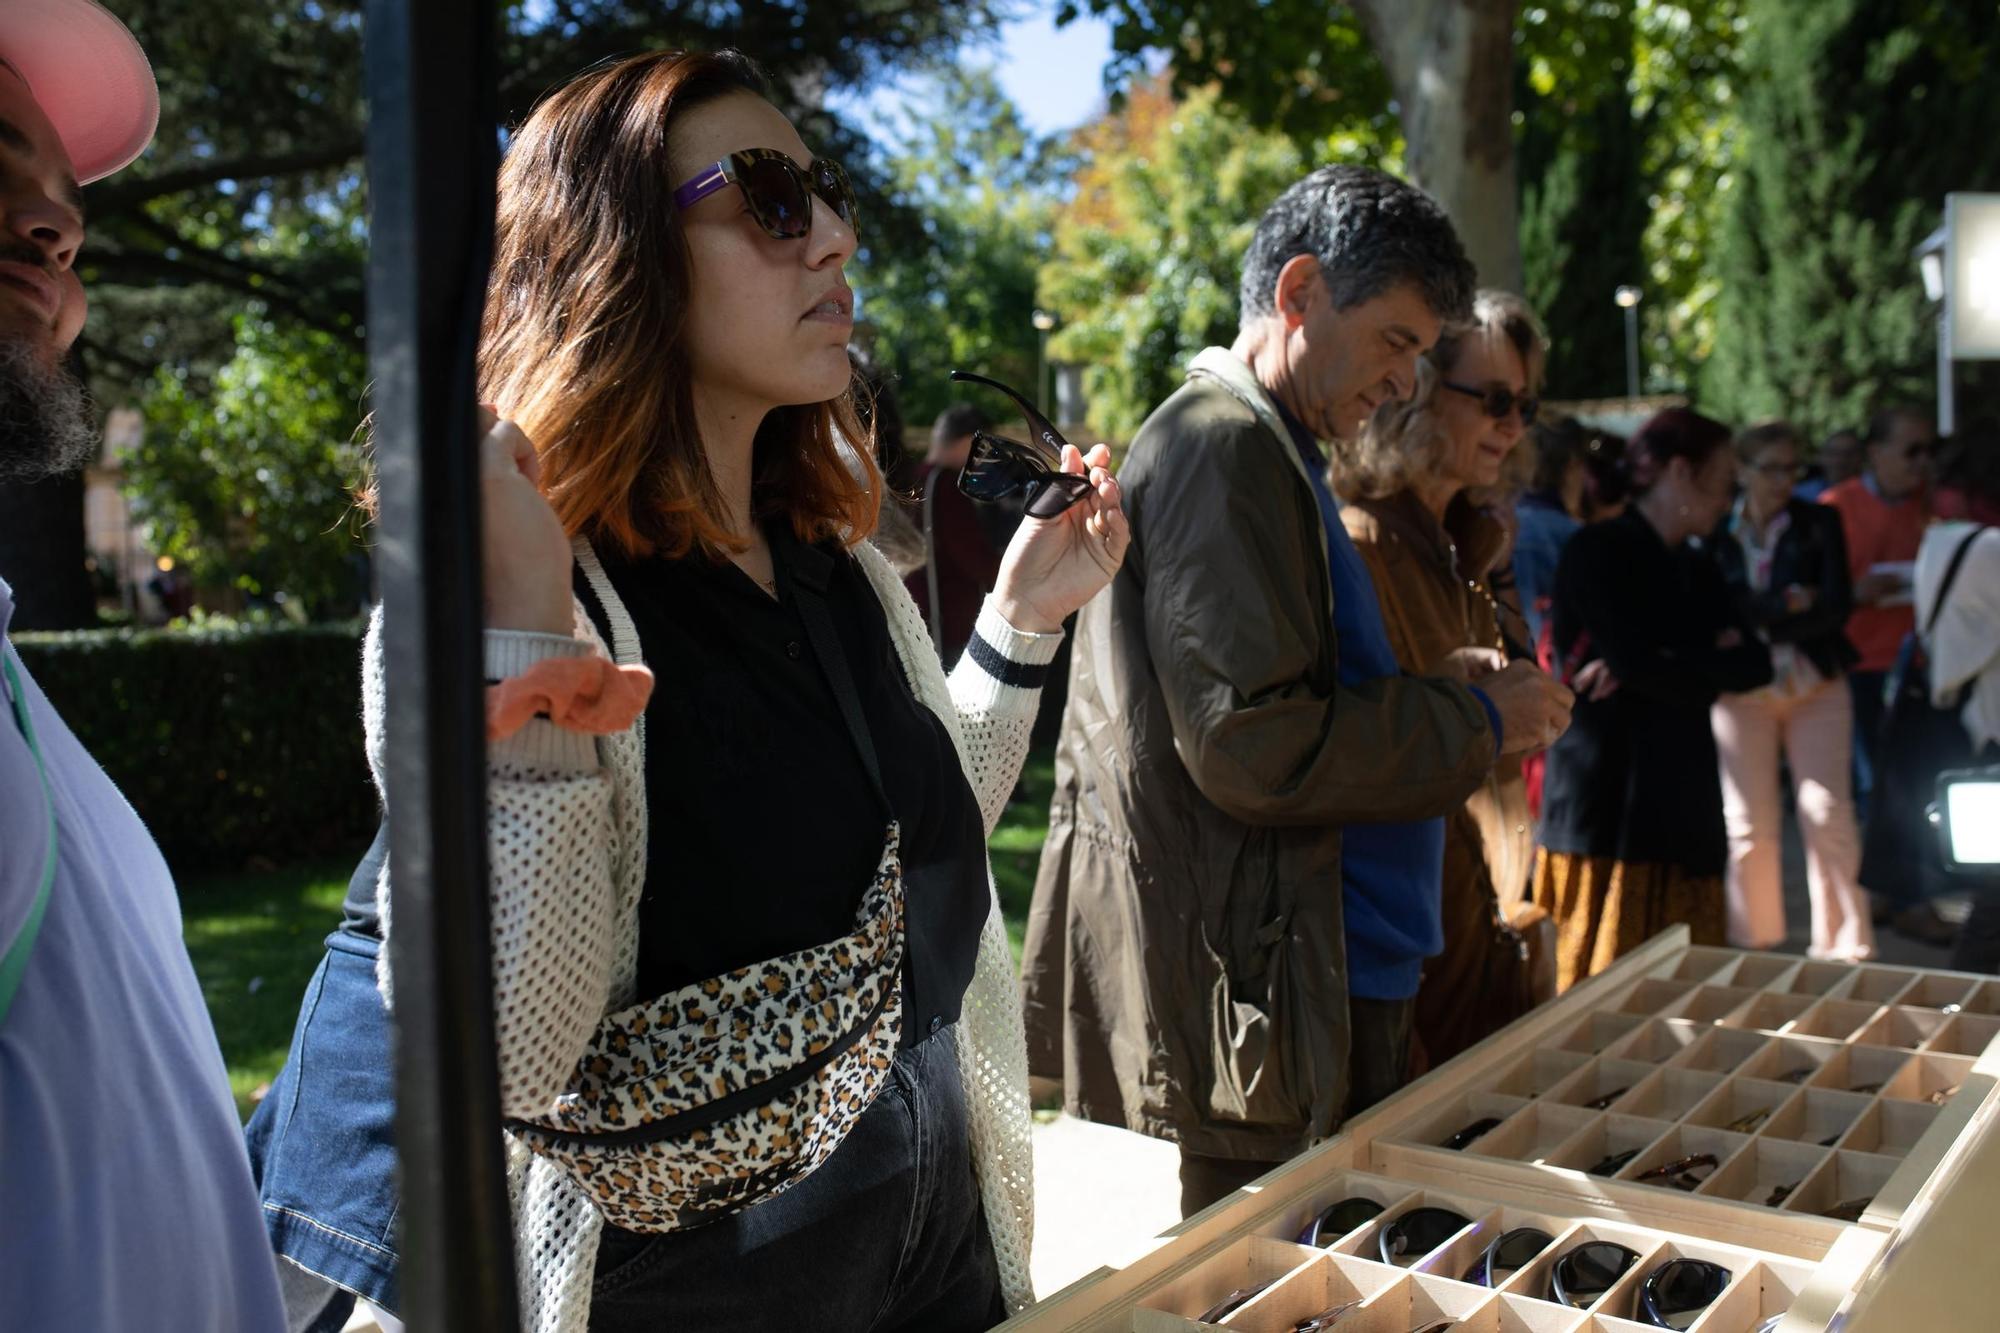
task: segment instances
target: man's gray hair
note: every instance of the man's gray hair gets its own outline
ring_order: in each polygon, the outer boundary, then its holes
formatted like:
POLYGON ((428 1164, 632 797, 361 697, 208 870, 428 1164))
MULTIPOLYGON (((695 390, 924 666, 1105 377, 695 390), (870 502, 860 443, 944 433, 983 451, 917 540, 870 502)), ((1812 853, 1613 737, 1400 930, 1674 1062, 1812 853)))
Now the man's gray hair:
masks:
POLYGON ((0 482, 30 482, 78 471, 94 457, 99 440, 91 402, 81 383, 62 366, 46 364, 25 342, 0 339, 0 482))
POLYGON ((1319 263, 1337 310, 1346 310, 1404 284, 1417 288, 1435 316, 1447 324, 1469 319, 1477 275, 1446 213, 1429 195, 1394 177, 1373 169, 1350 166, 1328 166, 1317 169, 1287 189, 1263 214, 1245 258, 1240 289, 1240 324, 1272 314, 1277 276, 1285 264, 1299 255, 1312 255, 1319 263))

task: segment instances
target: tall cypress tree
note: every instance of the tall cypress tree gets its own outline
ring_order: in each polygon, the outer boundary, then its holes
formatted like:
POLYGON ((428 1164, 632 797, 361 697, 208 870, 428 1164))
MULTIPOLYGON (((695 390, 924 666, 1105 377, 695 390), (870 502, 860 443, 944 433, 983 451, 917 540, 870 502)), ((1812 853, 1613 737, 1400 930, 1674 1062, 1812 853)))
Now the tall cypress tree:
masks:
MULTIPOLYGON (((1635 114, 1625 77, 1630 60, 1617 57, 1612 65, 1613 85, 1587 105, 1578 104, 1561 89, 1541 98, 1524 81, 1517 97, 1527 113, 1517 149, 1521 188, 1521 237, 1525 294, 1542 318, 1550 340, 1548 394, 1563 399, 1608 398, 1624 394, 1626 383, 1623 313, 1612 301, 1617 286, 1645 282, 1643 242, 1648 216, 1642 155, 1646 126, 1635 114)), ((1629 19, 1623 21, 1625 50, 1631 42, 1629 19)))
POLYGON ((1783 414, 1815 434, 1859 424, 1877 404, 1898 399, 1927 404, 1934 399, 1935 327, 1912 257, 1915 246, 1937 225, 1947 191, 2000 188, 2000 98, 1994 97, 1990 73, 2000 52, 2000 9, 1988 0, 1749 0, 1741 110, 1746 142, 1714 261, 1721 282, 1715 351, 1701 379, 1705 407, 1735 422, 1783 414))

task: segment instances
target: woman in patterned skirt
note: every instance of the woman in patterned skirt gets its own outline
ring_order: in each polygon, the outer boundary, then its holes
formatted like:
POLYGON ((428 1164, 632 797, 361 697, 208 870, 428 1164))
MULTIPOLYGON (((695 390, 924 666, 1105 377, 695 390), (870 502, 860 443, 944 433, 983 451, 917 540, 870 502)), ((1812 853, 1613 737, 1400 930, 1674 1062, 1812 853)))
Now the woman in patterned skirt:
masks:
POLYGON ((1713 530, 1733 500, 1736 467, 1728 428, 1686 409, 1668 409, 1648 421, 1628 446, 1635 501, 1620 517, 1587 527, 1570 540, 1559 561, 1552 602, 1554 669, 1567 681, 1600 660, 1618 684, 1614 693, 1579 695, 1570 731, 1549 751, 1533 896, 1558 922, 1558 986, 1593 975, 1670 924, 1687 923, 1696 943, 1724 943, 1726 839, 1710 708, 1721 692, 1755 689, 1771 681, 1770 656, 1751 626, 1744 624, 1714 562, 1687 542, 1713 530))

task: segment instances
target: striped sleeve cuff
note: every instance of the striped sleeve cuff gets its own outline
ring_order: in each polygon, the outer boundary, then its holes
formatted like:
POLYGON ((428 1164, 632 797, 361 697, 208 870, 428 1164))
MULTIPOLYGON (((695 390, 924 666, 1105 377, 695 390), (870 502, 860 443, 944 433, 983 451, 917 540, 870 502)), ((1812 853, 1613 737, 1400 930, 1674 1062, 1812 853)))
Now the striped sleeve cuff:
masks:
MULTIPOLYGON (((497 766, 569 773, 586 773, 600 766, 594 737, 587 733, 566 730, 541 717, 529 720, 514 736, 489 744, 489 761, 497 766)), ((588 656, 596 650, 588 641, 567 636, 521 631, 487 630, 484 634, 484 666, 486 682, 492 683, 522 674, 536 663, 551 658, 588 656)))
POLYGON ((998 611, 990 597, 983 604, 964 655, 997 683, 1021 689, 1038 690, 1046 683, 1050 663, 1056 655, 1064 638, 1064 633, 1040 634, 1016 630, 998 611))

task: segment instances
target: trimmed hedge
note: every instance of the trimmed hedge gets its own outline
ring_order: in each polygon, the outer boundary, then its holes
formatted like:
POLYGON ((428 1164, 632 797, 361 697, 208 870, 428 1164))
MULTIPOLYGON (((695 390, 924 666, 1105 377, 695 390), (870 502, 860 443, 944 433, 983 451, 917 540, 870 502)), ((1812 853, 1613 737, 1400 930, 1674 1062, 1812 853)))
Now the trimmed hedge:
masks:
POLYGON ((255 857, 286 864, 307 856, 349 851, 370 837, 377 820, 376 796, 366 767, 359 703, 359 655, 362 624, 343 624, 162 631, 100 630, 15 636, 16 648, 67 723, 129 799, 176 870, 240 866, 255 857))

